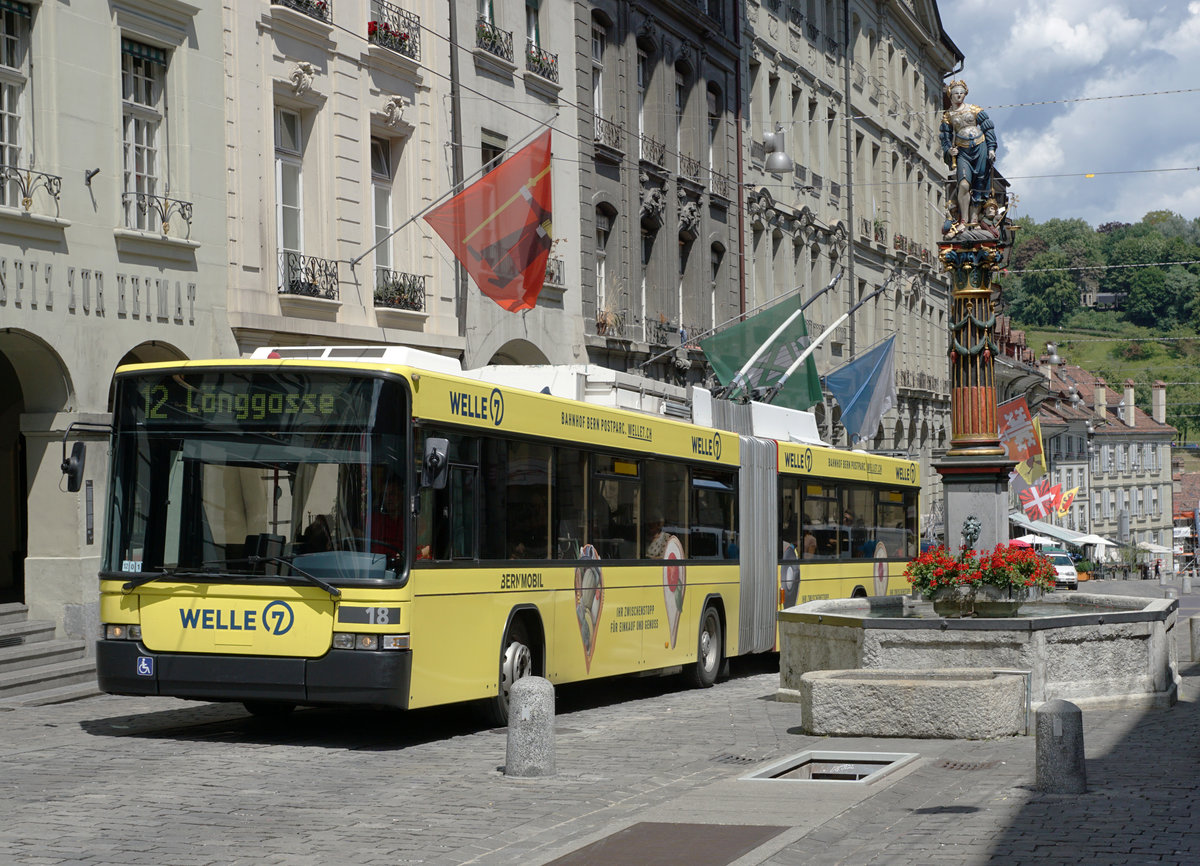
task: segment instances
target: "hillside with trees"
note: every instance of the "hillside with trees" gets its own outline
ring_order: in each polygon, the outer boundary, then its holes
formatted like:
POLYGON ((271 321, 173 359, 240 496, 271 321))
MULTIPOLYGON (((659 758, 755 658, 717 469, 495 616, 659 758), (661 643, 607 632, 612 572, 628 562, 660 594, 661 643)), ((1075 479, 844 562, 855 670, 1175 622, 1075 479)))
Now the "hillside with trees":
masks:
POLYGON ((1195 441, 1200 425, 1200 218, 1190 220, 1169 211, 1154 211, 1135 224, 1109 222, 1094 229, 1082 219, 1053 219, 1040 223, 1026 217, 1016 221, 1020 227, 1003 282, 1002 307, 1027 334, 1027 342, 1039 354, 1047 341, 1056 343, 1061 357, 1104 377, 1117 390, 1125 379, 1135 380, 1138 406, 1150 411, 1150 384, 1159 378, 1167 383, 1168 421, 1180 431, 1180 441, 1195 441))

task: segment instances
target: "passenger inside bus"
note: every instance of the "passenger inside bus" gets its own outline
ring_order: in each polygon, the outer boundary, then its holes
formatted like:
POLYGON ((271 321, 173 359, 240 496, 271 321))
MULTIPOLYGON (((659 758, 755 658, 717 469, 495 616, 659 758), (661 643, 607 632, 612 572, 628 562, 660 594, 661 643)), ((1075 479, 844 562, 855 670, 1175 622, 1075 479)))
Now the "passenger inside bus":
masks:
POLYGON ((403 490, 399 479, 392 477, 385 482, 378 511, 373 515, 371 525, 372 544, 371 548, 372 552, 393 556, 399 555, 403 549, 404 535, 403 490))
POLYGON ((300 539, 302 553, 311 553, 333 550, 332 533, 329 518, 327 514, 317 514, 309 525, 303 532, 300 539))

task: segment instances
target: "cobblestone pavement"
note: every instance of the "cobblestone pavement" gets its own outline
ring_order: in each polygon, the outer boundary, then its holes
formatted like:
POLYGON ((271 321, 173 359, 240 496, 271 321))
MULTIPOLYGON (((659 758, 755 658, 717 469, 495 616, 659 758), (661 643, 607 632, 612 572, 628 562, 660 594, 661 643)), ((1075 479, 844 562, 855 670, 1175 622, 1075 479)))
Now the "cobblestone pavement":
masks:
MULTIPOLYGON (((775 825, 783 830, 735 864, 753 864, 1200 863, 1200 787, 1194 777, 1200 754, 1200 666, 1184 661, 1180 702, 1170 710, 1092 710, 1084 714, 1089 793, 1077 796, 1043 794, 1034 790, 1034 737, 987 741, 813 738, 799 732, 799 707, 771 699, 779 680, 768 660, 738 660, 731 678, 708 690, 687 690, 675 678, 616 681, 597 688, 561 687, 557 696, 555 777, 513 780, 503 775, 506 732, 485 727, 459 708, 401 714, 306 710, 276 722, 249 717, 239 706, 108 696, 51 707, 0 706, 0 862, 8 864, 495 864, 542 864, 643 821, 775 825), (917 753, 920 758, 871 785, 831 786, 740 780, 750 770, 808 749, 917 753)), ((1124 594, 1162 595, 1131 582, 1124 594)), ((1121 592, 1105 583, 1087 589, 1121 592)))

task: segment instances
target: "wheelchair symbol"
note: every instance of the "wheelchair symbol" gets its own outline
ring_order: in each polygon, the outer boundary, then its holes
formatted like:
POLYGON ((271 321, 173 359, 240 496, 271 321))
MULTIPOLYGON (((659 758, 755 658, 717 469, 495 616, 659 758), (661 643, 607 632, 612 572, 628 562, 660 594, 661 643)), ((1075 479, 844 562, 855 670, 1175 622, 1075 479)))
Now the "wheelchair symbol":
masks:
POLYGON ((136 669, 138 676, 149 677, 154 675, 154 661, 152 657, 138 656, 136 669))

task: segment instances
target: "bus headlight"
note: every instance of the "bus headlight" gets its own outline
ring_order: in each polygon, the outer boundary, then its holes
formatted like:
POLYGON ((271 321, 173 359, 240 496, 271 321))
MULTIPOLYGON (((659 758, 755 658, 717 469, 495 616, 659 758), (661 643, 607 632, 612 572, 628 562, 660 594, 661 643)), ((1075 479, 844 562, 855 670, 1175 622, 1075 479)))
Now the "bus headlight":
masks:
POLYGON ((104 629, 105 639, 112 640, 128 640, 135 641, 141 639, 141 630, 140 625, 132 624, 105 624, 104 629))
POLYGON ((353 633, 344 633, 334 632, 332 642, 333 649, 349 649, 370 651, 381 650, 405 650, 409 648, 409 635, 353 633))

